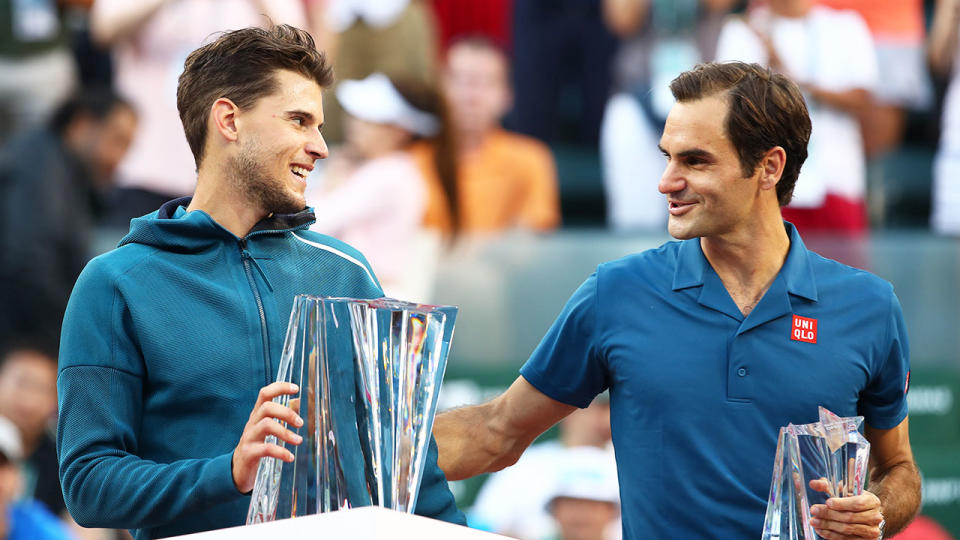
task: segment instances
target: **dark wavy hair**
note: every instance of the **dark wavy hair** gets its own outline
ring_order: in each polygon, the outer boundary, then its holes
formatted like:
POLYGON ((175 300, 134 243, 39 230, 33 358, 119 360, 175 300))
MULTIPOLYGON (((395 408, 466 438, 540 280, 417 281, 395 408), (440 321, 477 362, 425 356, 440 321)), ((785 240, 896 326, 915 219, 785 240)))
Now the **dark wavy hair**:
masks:
POLYGON ((313 39, 309 33, 289 25, 278 25, 268 28, 247 28, 222 33, 216 40, 195 50, 186 58, 184 70, 179 79, 177 94, 177 105, 186 136, 198 168, 202 160, 207 133, 207 119, 212 104, 219 98, 231 99, 242 111, 251 108, 257 100, 276 91, 277 85, 274 75, 277 70, 289 70, 314 80, 320 87, 329 87, 333 82, 333 72, 324 54, 317 50, 313 39))
POLYGON ((807 157, 807 147, 811 132, 811 122, 806 104, 798 86, 787 77, 759 65, 739 62, 701 64, 675 78, 669 87, 678 102, 694 101, 726 91, 729 105, 725 122, 725 131, 736 149, 744 176, 752 175, 764 154, 776 146, 782 147, 786 154, 786 162, 782 176, 777 185, 776 190, 780 207, 790 202, 801 167, 807 157))

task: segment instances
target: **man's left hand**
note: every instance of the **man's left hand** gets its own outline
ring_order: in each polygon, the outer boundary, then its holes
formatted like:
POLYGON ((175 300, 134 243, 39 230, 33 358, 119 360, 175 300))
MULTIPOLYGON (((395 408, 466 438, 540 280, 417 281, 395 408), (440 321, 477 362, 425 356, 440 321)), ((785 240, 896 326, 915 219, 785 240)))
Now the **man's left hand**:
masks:
MULTIPOLYGON (((880 524, 883 520, 880 501, 876 495, 868 491, 864 491, 861 495, 845 497, 830 497, 825 504, 818 504, 811 506, 812 524, 817 534, 828 540, 852 540, 857 539, 876 540, 881 536, 880 524)), ((818 479, 810 482, 810 487, 815 490, 827 493, 831 492, 827 479, 818 479)))

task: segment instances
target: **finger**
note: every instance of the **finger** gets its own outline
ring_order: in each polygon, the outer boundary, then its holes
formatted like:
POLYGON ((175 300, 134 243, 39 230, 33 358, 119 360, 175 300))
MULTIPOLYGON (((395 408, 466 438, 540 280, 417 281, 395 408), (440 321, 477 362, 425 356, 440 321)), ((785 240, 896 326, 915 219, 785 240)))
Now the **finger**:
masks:
MULTIPOLYGON (((818 536, 824 539, 829 540, 865 540, 861 538, 849 536, 844 534, 838 533, 832 531, 820 530, 815 529, 818 536)), ((868 540, 874 540, 872 537, 868 540)))
POLYGON ((295 398, 291 399, 288 405, 289 408, 298 414, 299 414, 300 410, 300 404, 301 400, 298 396, 298 398, 295 398))
POLYGON ((255 410, 264 403, 271 401, 278 396, 294 394, 299 391, 299 387, 295 383, 279 382, 274 382, 260 389, 254 409, 255 410))
POLYGON ((294 461, 294 454, 279 445, 266 443, 250 443, 244 447, 242 456, 247 459, 258 461, 264 457, 271 457, 280 459, 286 462, 290 462, 294 461))
POLYGON ((292 431, 287 429, 278 422, 272 419, 264 418, 245 434, 245 440, 252 442, 263 442, 267 437, 272 435, 285 442, 295 445, 299 445, 302 441, 302 436, 292 431))
POLYGON ((855 458, 849 458, 847 465, 847 484, 846 495, 854 495, 855 479, 855 458))
POLYGON ((262 404, 251 416, 251 423, 256 423, 266 418, 279 420, 298 428, 303 426, 303 420, 293 409, 271 401, 262 404))
POLYGON ((825 478, 818 478, 820 479, 811 480, 809 483, 810 488, 816 491, 826 493, 830 493, 832 490, 829 481, 825 478))
POLYGON ((824 505, 815 505, 811 507, 811 516, 822 521, 830 521, 846 523, 859 523, 874 526, 879 525, 883 518, 878 510, 874 509, 861 512, 840 512, 830 509, 824 505))
POLYGON ((873 539, 878 538, 880 533, 879 528, 875 525, 869 525, 858 523, 844 523, 833 521, 825 521, 813 518, 811 524, 819 535, 828 538, 833 538, 824 533, 829 533, 834 535, 839 538, 868 538, 873 539))
POLYGON ((825 504, 829 508, 833 510, 848 512, 860 512, 868 510, 876 509, 880 507, 880 501, 874 494, 868 491, 864 491, 861 495, 846 497, 834 497, 827 500, 825 504))

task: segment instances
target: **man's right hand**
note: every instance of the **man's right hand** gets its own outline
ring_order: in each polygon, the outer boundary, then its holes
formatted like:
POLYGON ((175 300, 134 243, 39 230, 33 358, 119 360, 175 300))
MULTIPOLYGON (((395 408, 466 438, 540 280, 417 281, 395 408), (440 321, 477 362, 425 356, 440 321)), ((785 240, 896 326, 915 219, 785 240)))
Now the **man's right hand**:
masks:
POLYGON ((234 484, 240 493, 252 492, 260 459, 264 457, 274 457, 290 463, 294 458, 293 454, 278 444, 269 444, 265 442, 266 437, 272 435, 289 444, 300 445, 302 437, 285 428, 280 422, 284 422, 299 428, 303 425, 303 421, 293 408, 273 402, 274 398, 299 392, 297 385, 283 382, 277 382, 264 387, 260 391, 255 405, 233 454, 231 466, 234 484))

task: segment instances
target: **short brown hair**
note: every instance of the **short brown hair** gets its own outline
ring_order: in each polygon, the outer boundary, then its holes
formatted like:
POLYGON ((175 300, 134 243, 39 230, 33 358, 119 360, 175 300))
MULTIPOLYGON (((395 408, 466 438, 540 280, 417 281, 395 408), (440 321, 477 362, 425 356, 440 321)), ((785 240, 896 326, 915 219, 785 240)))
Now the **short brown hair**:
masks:
POLYGON ((729 105, 725 123, 726 132, 737 151, 744 176, 751 175, 766 152, 778 145, 786 152, 786 164, 776 189, 779 205, 784 206, 790 202, 801 167, 807 157, 807 146, 811 132, 811 122, 804 99, 797 85, 787 77, 759 65, 738 62, 700 64, 671 81, 670 89, 678 102, 694 101, 723 92, 727 93, 729 105))
POLYGON ((269 28, 247 28, 222 33, 216 40, 193 51, 186 59, 184 72, 180 75, 177 93, 177 105, 186 136, 198 168, 202 159, 207 133, 207 121, 211 105, 219 98, 231 99, 242 111, 251 108, 258 99, 277 91, 274 74, 278 70, 291 70, 316 81, 320 87, 329 87, 333 81, 333 74, 324 54, 316 49, 314 40, 308 32, 283 23, 269 28))

